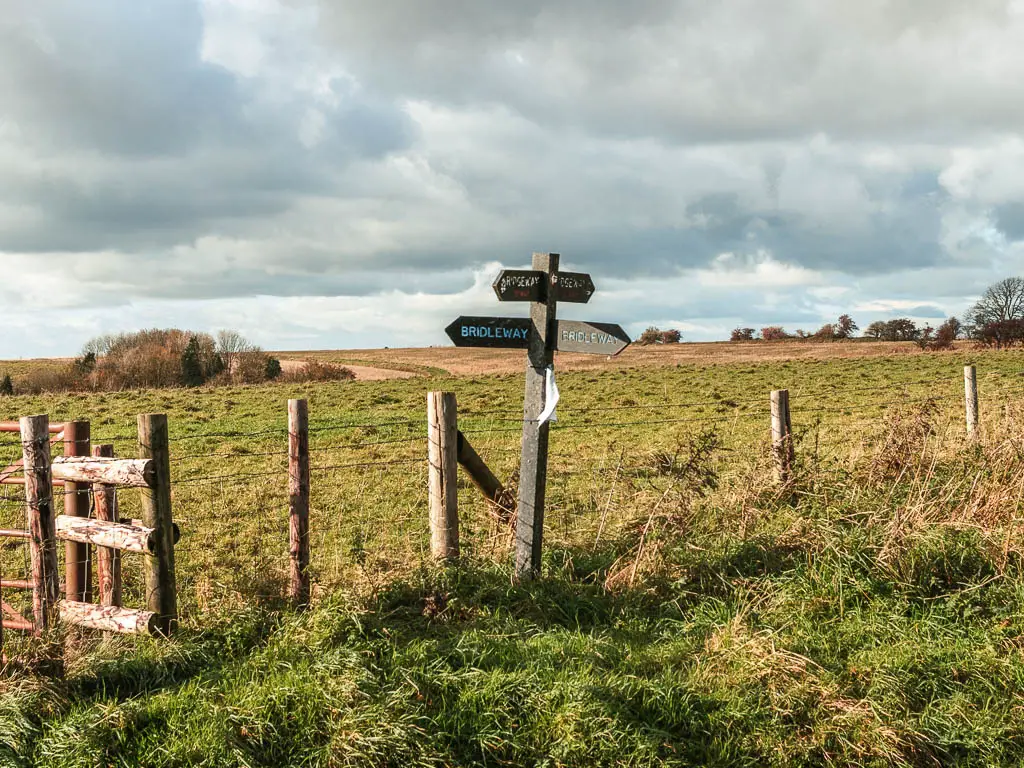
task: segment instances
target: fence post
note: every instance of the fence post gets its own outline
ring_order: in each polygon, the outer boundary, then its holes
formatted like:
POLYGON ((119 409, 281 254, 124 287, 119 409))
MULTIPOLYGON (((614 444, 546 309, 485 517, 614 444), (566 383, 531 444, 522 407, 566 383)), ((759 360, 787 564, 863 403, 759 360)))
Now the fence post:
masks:
POLYGON ((972 365, 964 368, 965 403, 966 405, 966 423, 967 433, 969 437, 976 437, 979 424, 979 405, 977 383, 976 367, 972 365))
POLYGON ((288 401, 289 485, 289 512, 290 596, 297 606, 308 606, 310 602, 310 583, 309 572, 310 556, 309 533, 310 472, 308 413, 308 401, 292 399, 288 401))
POLYGON ((429 506, 432 556, 436 559, 453 559, 459 556, 459 526, 457 502, 458 439, 456 395, 450 392, 428 392, 427 401, 428 415, 429 495, 429 506))
POLYGON ((772 390, 771 395, 771 401, 772 449, 775 462, 776 480, 783 484, 790 482, 792 466, 795 458, 795 449, 793 444, 790 411, 789 394, 788 390, 772 390))
MULTIPOLYGON (((65 545, 65 596, 68 601, 91 602, 92 596, 90 545, 82 543, 67 541, 65 545)), ((90 425, 89 421, 73 421, 65 423, 63 450, 65 456, 89 456, 91 442, 90 425)), ((64 513, 70 516, 88 518, 90 511, 90 487, 85 483, 65 482, 64 513)))
MULTIPOLYGON (((100 604, 105 607, 122 607, 121 556, 119 549, 108 547, 97 547, 97 575, 100 604)), ((96 483, 93 488, 96 519, 114 523, 119 522, 119 513, 117 503, 117 492, 115 487, 96 483)), ((93 447, 92 453, 94 457, 114 458, 114 445, 100 445, 93 447)))
POLYGON ((49 424, 48 416, 23 417, 20 422, 30 542, 34 629, 38 635, 51 626, 59 597, 59 579, 57 569, 56 537, 54 516, 49 424))
POLYGON ((154 474, 151 487, 142 489, 143 505, 143 524, 157 531, 155 553, 145 555, 145 571, 148 609, 158 616, 157 631, 168 635, 177 623, 177 608, 175 572, 173 518, 172 520, 168 423, 166 414, 145 414, 138 417, 139 457, 153 460, 154 474))

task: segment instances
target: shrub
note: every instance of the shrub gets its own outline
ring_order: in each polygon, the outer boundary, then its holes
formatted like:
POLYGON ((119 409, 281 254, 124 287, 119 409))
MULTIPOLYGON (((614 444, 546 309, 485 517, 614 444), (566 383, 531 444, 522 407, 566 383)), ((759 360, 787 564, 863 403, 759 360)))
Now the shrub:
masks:
POLYGON ((930 326, 927 326, 920 330, 916 339, 915 342, 921 349, 925 350, 932 349, 934 342, 934 338, 933 336, 935 329, 930 326))
POLYGON ((987 323, 976 332, 978 339, 983 345, 999 349, 1024 344, 1024 320, 1012 319, 987 323))
POLYGON ((0 384, 0 396, 10 396, 14 395, 14 391, 13 382, 9 374, 5 374, 0 384))
POLYGON ((953 343, 960 335, 962 326, 956 317, 950 317, 939 326, 933 333, 931 327, 927 328, 922 332, 922 336, 928 336, 928 342, 924 347, 930 350, 943 350, 953 348, 953 343))
POLYGON ((74 364, 57 367, 41 367, 31 371, 20 380, 17 389, 18 394, 39 394, 49 392, 71 392, 86 388, 86 383, 77 375, 74 364))
POLYGON ((755 329, 751 328, 743 328, 737 327, 731 331, 730 341, 736 342, 741 341, 750 341, 754 340, 755 329))
POLYGON ((832 324, 824 324, 813 336, 813 338, 820 341, 834 341, 838 336, 836 326, 832 324))
POLYGON ((769 326, 761 329, 760 335, 762 340, 767 341, 777 341, 789 338, 789 335, 787 334, 782 326, 769 326))
POLYGON ((231 375, 233 382, 244 384, 258 384, 268 380, 267 374, 270 367, 270 356, 257 347, 251 347, 237 353, 231 375))
POLYGON ((649 327, 641 334, 636 343, 641 346, 647 346, 660 342, 661 332, 658 328, 652 326, 649 327))
POLYGON ((669 329, 661 333, 660 343, 665 344, 677 344, 682 342, 682 333, 677 329, 669 329))
POLYGON ((300 367, 281 376, 281 380, 289 382, 319 382, 352 380, 356 378, 355 373, 350 369, 342 365, 311 360, 300 367))

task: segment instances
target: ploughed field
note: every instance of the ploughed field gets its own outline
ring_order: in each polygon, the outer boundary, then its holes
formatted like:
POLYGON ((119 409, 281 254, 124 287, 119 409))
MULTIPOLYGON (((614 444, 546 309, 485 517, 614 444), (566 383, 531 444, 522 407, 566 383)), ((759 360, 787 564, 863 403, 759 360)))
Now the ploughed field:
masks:
MULTIPOLYGON (((558 380, 562 398, 551 439, 544 578, 518 586, 510 578, 511 534, 467 480, 460 483, 463 563, 443 570, 428 564, 425 393, 435 388, 457 392, 461 429, 500 478, 514 485, 521 420, 524 354, 452 349, 314 353, 319 358, 416 372, 413 378, 380 381, 4 398, 2 418, 47 412, 53 420, 90 419, 94 443, 113 442, 119 455, 133 455, 136 413, 166 411, 171 418, 174 513, 183 533, 176 557, 183 628, 173 640, 69 638, 68 679, 55 682, 14 674, 0 680, 0 763, 70 765, 374 765, 389 764, 712 765, 993 765, 1024 761, 1024 634, 1021 509, 1024 481, 1024 355, 1003 352, 915 353, 905 346, 860 344, 700 345, 630 350, 615 360, 561 356, 558 380), (313 610, 297 615, 281 600, 287 569, 286 399, 308 397, 311 421, 313 610), (789 388, 797 461, 791 486, 775 485, 769 451, 769 391, 789 388), (980 439, 964 436, 963 365, 977 364, 982 416, 980 439)), ((142 605, 141 569, 125 554, 125 604, 142 605)), ((25 554, 20 544, 2 549, 3 578, 21 578, 25 554)), ((24 524, 16 486, 9 486, 1 526, 24 524)), ((9 633, 8 654, 29 656, 33 647, 9 633)), ((139 500, 125 490, 121 515, 133 516, 139 500)), ((21 451, 13 436, 0 444, 5 459, 21 451)))

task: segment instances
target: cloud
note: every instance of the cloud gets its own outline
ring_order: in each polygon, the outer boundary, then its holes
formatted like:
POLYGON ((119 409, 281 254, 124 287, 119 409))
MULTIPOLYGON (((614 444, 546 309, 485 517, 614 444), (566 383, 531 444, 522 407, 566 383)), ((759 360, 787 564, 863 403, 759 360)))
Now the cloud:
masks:
POLYGON ((783 0, 779 3, 689 0, 438 1, 180 0, 22 3, 0 0, 0 256, 6 275, 0 298, 13 324, 47 306, 47 340, 15 335, 8 348, 17 355, 39 345, 71 353, 86 333, 157 324, 240 325, 266 346, 440 343, 451 313, 512 311, 494 303, 487 286, 497 265, 525 266, 532 251, 561 251, 565 267, 592 272, 600 290, 590 306, 565 311, 642 330, 650 322, 681 324, 692 338, 722 336, 734 325, 817 326, 854 307, 870 319, 898 312, 930 317, 961 311, 991 282, 1017 270, 1024 255, 1023 2, 930 0, 783 0))

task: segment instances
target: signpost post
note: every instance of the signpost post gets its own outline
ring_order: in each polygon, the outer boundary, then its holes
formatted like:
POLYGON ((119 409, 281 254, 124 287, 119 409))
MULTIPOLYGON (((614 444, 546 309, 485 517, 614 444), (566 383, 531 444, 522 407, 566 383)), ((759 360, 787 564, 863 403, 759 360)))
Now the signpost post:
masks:
POLYGON ((550 422, 539 420, 545 408, 547 370, 553 367, 555 351, 608 355, 617 355, 631 343, 629 337, 619 325, 557 320, 557 302, 588 303, 596 289, 589 274, 559 272, 559 254, 535 252, 531 270, 503 270, 492 285, 499 301, 530 301, 530 318, 513 318, 462 316, 447 327, 446 332, 456 346, 526 349, 528 353, 516 535, 516 576, 522 580, 539 574, 541 566, 545 496, 550 422))

